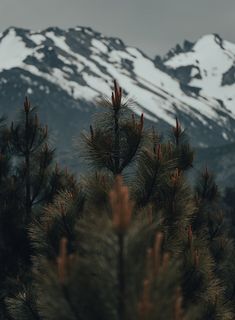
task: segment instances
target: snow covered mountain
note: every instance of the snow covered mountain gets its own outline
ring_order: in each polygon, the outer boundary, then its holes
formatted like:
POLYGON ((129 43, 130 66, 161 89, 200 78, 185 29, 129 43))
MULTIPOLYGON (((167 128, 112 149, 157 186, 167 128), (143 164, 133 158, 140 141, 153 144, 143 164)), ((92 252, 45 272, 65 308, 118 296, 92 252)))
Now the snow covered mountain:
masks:
POLYGON ((150 58, 140 50, 126 45, 120 39, 107 37, 89 28, 79 27, 64 30, 57 28, 50 28, 38 32, 12 27, 0 34, 0 113, 4 113, 11 117, 17 108, 21 105, 25 95, 29 95, 32 103, 40 106, 40 113, 44 120, 48 122, 58 145, 64 150, 70 145, 71 137, 79 134, 82 128, 87 127, 94 110, 96 98, 109 94, 114 78, 118 81, 130 98, 136 100, 134 111, 139 114, 143 111, 148 121, 156 123, 160 130, 164 130, 175 123, 175 116, 179 117, 195 146, 207 147, 228 144, 235 141, 235 44, 223 40, 217 35, 206 35, 199 39, 195 44, 185 41, 183 46, 178 45, 164 57, 157 56, 154 60, 150 58))

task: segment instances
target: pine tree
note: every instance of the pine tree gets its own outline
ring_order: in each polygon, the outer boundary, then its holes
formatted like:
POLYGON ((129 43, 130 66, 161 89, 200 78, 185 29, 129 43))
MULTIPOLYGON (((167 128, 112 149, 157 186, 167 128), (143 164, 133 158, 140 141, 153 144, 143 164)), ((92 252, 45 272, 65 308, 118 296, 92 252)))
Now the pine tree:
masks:
MULTIPOLYGON (((138 121, 134 115, 129 112, 127 106, 127 101, 123 101, 122 96, 122 91, 114 81, 114 91, 109 102, 106 98, 102 101, 105 111, 101 116, 97 116, 97 125, 90 126, 90 132, 83 134, 84 147, 84 156, 90 166, 95 169, 81 179, 76 193, 66 193, 58 197, 54 205, 48 207, 39 223, 33 226, 31 230, 31 234, 34 244, 40 252, 51 257, 59 254, 59 244, 58 239, 65 237, 69 240, 73 238, 75 221, 85 215, 85 213, 95 206, 97 211, 101 209, 109 208, 109 193, 114 181, 115 177, 124 171, 128 171, 138 156, 139 148, 143 139, 143 114, 138 121)), ((70 240, 69 245, 72 251, 73 244, 70 240)))
POLYGON ((221 208, 220 201, 220 194, 214 178, 213 174, 209 172, 207 168, 198 176, 198 179, 195 190, 196 214, 193 223, 193 228, 197 234, 200 234, 205 240, 215 262, 215 271, 220 280, 224 283, 226 300, 232 302, 234 311, 235 283, 235 260, 234 241, 231 236, 229 222, 221 208))
POLYGON ((1 128, 0 137, 0 200, 1 204, 0 213, 0 224, 1 228, 0 237, 0 255, 1 261, 0 276, 1 288, 0 293, 2 317, 5 319, 5 306, 3 301, 5 297, 13 295, 18 291, 20 287, 24 287, 30 282, 31 258, 33 251, 28 234, 28 228, 36 217, 40 216, 41 208, 52 201, 55 195, 66 188, 74 188, 74 182, 72 178, 53 164, 54 152, 49 146, 47 127, 43 127, 39 122, 36 109, 31 107, 29 100, 25 98, 24 107, 17 120, 13 122, 8 129, 7 125, 1 128))
POLYGON ((56 265, 51 261, 42 260, 36 275, 38 290, 38 309, 42 319, 148 319, 176 319, 181 320, 186 319, 181 306, 182 299, 179 287, 179 278, 174 263, 162 249, 163 233, 156 232, 153 243, 146 236, 149 230, 153 228, 144 215, 141 220, 133 218, 133 205, 129 197, 128 188, 123 185, 121 177, 117 176, 114 188, 109 194, 110 206, 112 213, 112 218, 107 220, 107 213, 103 212, 98 221, 96 214, 92 213, 86 218, 79 221, 77 232, 78 236, 78 249, 72 254, 68 254, 67 250, 68 241, 63 237, 60 243, 60 250, 56 265), (140 251, 145 254, 139 257, 140 251))
MULTIPOLYGON (((204 235, 205 230, 199 227, 201 232, 194 234, 195 230, 193 223, 200 217, 198 205, 194 200, 193 193, 186 181, 183 173, 192 166, 193 154, 178 120, 176 120, 176 125, 172 132, 173 134, 171 141, 167 144, 160 144, 159 139, 152 137, 152 148, 145 150, 140 158, 135 185, 136 202, 141 208, 151 204, 151 213, 153 220, 160 221, 166 238, 166 245, 168 250, 181 261, 181 287, 184 300, 184 306, 190 309, 198 305, 198 311, 200 315, 200 319, 230 319, 231 315, 229 305, 226 305, 227 299, 223 294, 224 287, 217 277, 216 266, 221 261, 215 260, 212 252, 207 249, 209 245, 204 235)), ((202 208, 201 215, 208 215, 204 208, 202 208)), ((225 240, 226 235, 222 233, 223 240, 225 240)))
MULTIPOLYGON (((222 261, 214 256, 213 243, 210 242, 211 232, 206 210, 199 200, 201 196, 198 188, 196 200, 193 191, 187 183, 185 172, 192 167, 193 152, 177 119, 169 141, 162 140, 154 129, 143 130, 143 115, 138 119, 129 111, 127 102, 123 101, 122 91, 115 81, 111 101, 104 100, 105 111, 90 128, 90 132, 84 135, 85 156, 91 167, 90 172, 82 178, 75 190, 59 194, 43 211, 42 216, 30 227, 30 235, 35 252, 34 261, 34 285, 33 296, 22 290, 18 296, 7 301, 12 318, 35 319, 30 310, 33 301, 33 309, 37 319, 112 319, 123 320, 127 319, 212 320, 228 320, 234 318, 227 300, 226 284, 220 276, 217 266, 222 261)), ((224 253, 217 248, 217 254, 224 253)))

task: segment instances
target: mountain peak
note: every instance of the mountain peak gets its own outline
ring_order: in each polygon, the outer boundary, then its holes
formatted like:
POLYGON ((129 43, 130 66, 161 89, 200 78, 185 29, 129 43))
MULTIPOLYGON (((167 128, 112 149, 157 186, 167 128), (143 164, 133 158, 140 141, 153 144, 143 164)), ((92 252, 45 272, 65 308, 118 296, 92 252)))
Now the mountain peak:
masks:
POLYGON ((208 49, 212 49, 213 51, 214 47, 212 46, 218 46, 222 49, 224 50, 223 44, 224 40, 217 34, 208 34, 204 35, 197 40, 193 47, 194 50, 200 50, 205 49, 206 46, 207 48, 208 49), (213 47, 210 47, 211 46, 213 47))
POLYGON ((119 38, 105 36, 89 27, 78 26, 73 28, 66 29, 51 27, 36 32, 21 28, 11 27, 4 31, 0 39, 0 92, 5 92, 9 83, 17 88, 20 83, 24 88, 23 96, 25 93, 35 94, 39 90, 39 97, 50 94, 50 99, 55 99, 59 104, 64 99, 79 110, 81 104, 86 106, 86 112, 98 97, 110 94, 110 88, 115 78, 136 103, 134 111, 138 114, 144 112, 147 119, 165 127, 173 125, 176 114, 182 120, 185 127, 190 127, 193 133, 191 137, 196 144, 210 144, 215 141, 215 137, 211 134, 211 130, 216 127, 218 132, 216 139, 218 143, 233 141, 234 137, 235 107, 235 82, 234 75, 235 45, 222 40, 218 35, 206 35, 202 37, 194 44, 188 41, 184 42, 183 46, 177 45, 171 56, 161 62, 160 66, 137 48, 129 47, 119 38), (198 140, 199 134, 192 127, 196 128, 202 126, 205 134, 198 140))

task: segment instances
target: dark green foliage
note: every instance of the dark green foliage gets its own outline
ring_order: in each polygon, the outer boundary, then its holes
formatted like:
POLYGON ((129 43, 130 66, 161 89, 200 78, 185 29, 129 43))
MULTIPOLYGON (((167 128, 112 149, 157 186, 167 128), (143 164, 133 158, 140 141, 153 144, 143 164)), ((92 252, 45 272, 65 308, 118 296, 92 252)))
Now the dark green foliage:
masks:
POLYGON ((56 258, 59 253, 59 243, 61 238, 66 237, 69 243, 69 252, 74 252, 75 231, 76 221, 80 218, 83 211, 84 203, 84 197, 83 190, 79 190, 79 188, 77 188, 76 192, 65 192, 57 196, 53 204, 47 206, 44 210, 41 218, 34 222, 29 232, 31 237, 32 242, 37 253, 45 256, 49 258, 56 258))
POLYGON ((10 125, 10 129, 5 125, 0 128, 0 238, 0 258, 1 262, 0 273, 0 284, 1 288, 0 293, 2 306, 1 311, 5 314, 3 301, 4 297, 9 296, 17 292, 28 283, 30 283, 31 258, 33 251, 28 234, 28 229, 30 225, 40 214, 41 208, 52 201, 55 195, 62 190, 74 188, 75 183, 67 173, 60 170, 53 164, 54 152, 48 145, 48 135, 47 128, 40 125, 35 108, 31 108, 30 103, 26 97, 24 104, 24 108, 19 115, 18 119, 10 125))
POLYGON ((235 241, 235 188, 233 187, 227 187, 224 191, 223 198, 222 198, 226 213, 226 217, 228 222, 230 225, 230 234, 235 241))
MULTIPOLYGON (((9 313, 14 318, 28 320, 34 319, 101 320, 129 320, 133 319, 146 320, 234 320, 233 305, 233 254, 234 246, 227 232, 227 226, 222 214, 218 209, 218 191, 213 179, 207 170, 201 176, 194 192, 187 182, 185 172, 193 166, 193 152, 177 119, 168 142, 161 139, 155 130, 145 130, 143 126, 143 115, 138 119, 130 113, 127 102, 123 102, 122 91, 114 81, 114 91, 110 101, 104 100, 103 105, 105 112, 96 119, 89 132, 83 135, 83 148, 84 154, 90 165, 90 172, 84 175, 77 184, 71 177, 63 180, 56 169, 45 183, 40 171, 48 168, 52 155, 48 147, 40 145, 34 166, 34 155, 27 160, 27 152, 30 148, 29 139, 19 149, 19 143, 14 142, 12 147, 30 166, 19 177, 25 177, 24 202, 26 213, 35 213, 35 219, 30 221, 27 237, 31 239, 31 244, 33 267, 33 282, 29 281, 7 300, 9 313), (43 185, 42 192, 35 191, 34 183, 28 190, 27 183, 32 181, 37 181, 36 187, 43 185), (58 186, 65 184, 67 191, 55 192, 52 181, 58 186), (27 206, 27 192, 30 192, 31 208, 27 206)), ((19 134, 24 130, 13 126, 11 133, 20 141, 19 134)), ((30 118, 35 123, 35 115, 30 118)))
POLYGON ((182 129, 180 124, 177 118, 176 119, 176 125, 172 130, 172 135, 171 139, 173 143, 174 146, 173 155, 177 160, 177 168, 180 170, 186 170, 192 167, 194 153, 189 144, 187 138, 185 131, 182 129))
POLYGON ((78 244, 73 255, 67 255, 68 240, 62 239, 60 253, 56 264, 40 260, 40 266, 36 271, 36 277, 39 288, 38 308, 42 318, 51 319, 118 319, 122 318, 133 319, 140 319, 145 318, 158 319, 173 318, 174 313, 181 312, 180 304, 175 306, 181 296, 178 289, 179 279, 174 263, 168 261, 168 255, 162 253, 162 234, 156 233, 156 229, 149 222, 144 213, 141 219, 134 213, 135 218, 131 225, 129 219, 125 222, 117 217, 119 213, 117 206, 121 205, 123 209, 128 211, 125 216, 132 214, 129 210, 131 205, 126 196, 127 189, 119 184, 113 194, 117 201, 111 202, 113 218, 108 218, 112 213, 105 212, 97 219, 96 208, 84 218, 78 221, 76 231, 78 244), (120 235, 123 240, 123 249, 122 253, 123 273, 120 275, 120 235), (123 277, 125 287, 120 297, 120 277, 123 277), (158 235, 154 242, 154 234, 158 235))
POLYGON ((215 271, 221 281, 224 284, 226 300, 232 301, 234 309, 235 285, 235 273, 234 258, 235 254, 234 247, 234 241, 231 236, 229 221, 221 210, 221 206, 219 200, 219 193, 212 174, 207 169, 199 175, 196 190, 195 200, 197 205, 197 209, 193 225, 194 231, 204 237, 205 240, 215 262, 215 271))
POLYGON ((130 113, 127 108, 127 102, 123 102, 122 94, 122 90, 114 81, 114 94, 113 92, 111 101, 107 100, 102 101, 101 103, 106 110, 98 120, 94 127, 90 125, 90 133, 84 135, 84 140, 86 148, 86 157, 95 168, 100 169, 106 169, 110 171, 114 174, 119 174, 132 162, 138 151, 142 140, 143 120, 143 114, 139 120, 136 120, 133 114, 130 118, 130 113))

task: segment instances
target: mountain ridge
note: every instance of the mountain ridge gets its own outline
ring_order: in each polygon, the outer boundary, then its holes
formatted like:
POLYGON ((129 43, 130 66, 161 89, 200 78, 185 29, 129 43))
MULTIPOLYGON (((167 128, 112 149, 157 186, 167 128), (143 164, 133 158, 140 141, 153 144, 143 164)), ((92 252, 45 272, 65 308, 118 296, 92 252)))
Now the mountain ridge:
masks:
POLYGON ((10 27, 0 34, 0 112, 7 114, 9 118, 13 117, 16 107, 21 104, 25 95, 29 95, 33 104, 39 104, 43 121, 47 122, 51 128, 53 137, 59 149, 68 154, 71 149, 71 137, 78 135, 81 130, 87 128, 94 112, 97 111, 96 101, 99 97, 110 95, 113 79, 117 80, 127 95, 135 101, 133 112, 140 114, 144 112, 147 124, 156 126, 161 131, 166 132, 174 123, 176 116, 180 119, 182 126, 186 128, 192 144, 196 147, 208 147, 228 145, 235 142, 235 45, 214 34, 205 35, 194 43, 186 40, 182 46, 178 45, 163 57, 152 59, 141 50, 127 45, 119 38, 105 36, 89 27, 76 26, 65 30, 57 27, 51 27, 38 31, 33 31, 22 28, 10 27))

